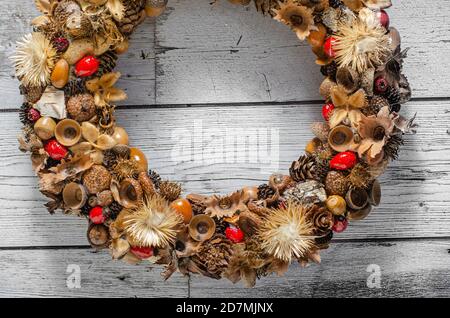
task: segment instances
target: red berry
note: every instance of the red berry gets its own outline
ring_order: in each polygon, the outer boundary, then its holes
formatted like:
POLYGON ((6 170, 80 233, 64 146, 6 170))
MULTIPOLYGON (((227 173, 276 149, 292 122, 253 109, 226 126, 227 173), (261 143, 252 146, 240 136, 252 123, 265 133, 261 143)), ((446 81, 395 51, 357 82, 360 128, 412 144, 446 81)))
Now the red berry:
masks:
POLYGON ((95 224, 102 224, 105 222, 105 218, 103 214, 103 208, 99 206, 96 206, 90 210, 89 217, 91 221, 95 224))
POLYGON ((152 247, 132 247, 130 250, 135 256, 141 259, 147 259, 154 255, 154 251, 152 247))
POLYGON ((35 122, 41 118, 41 114, 40 113, 37 109, 31 108, 28 112, 27 116, 30 121, 35 122))
POLYGON ((87 56, 83 58, 78 62, 77 63, 75 67, 75 74, 79 77, 88 77, 95 74, 98 71, 100 64, 99 60, 93 56, 87 56))
POLYGON ((356 165, 357 161, 356 153, 348 151, 347 152, 343 152, 336 155, 330 162, 330 167, 331 169, 342 170, 346 170, 352 168, 356 165))
POLYGON ((384 28, 388 29, 390 24, 390 20, 389 16, 385 10, 381 10, 376 13, 376 17, 377 17, 380 23, 384 28))
POLYGON ((387 90, 389 85, 387 81, 384 77, 381 76, 376 78, 374 84, 374 88, 376 93, 381 94, 385 93, 387 90))
POLYGON ((61 53, 65 52, 68 48, 70 44, 69 40, 65 38, 61 37, 60 37, 53 40, 53 45, 58 52, 61 53))
POLYGON ((324 51, 327 56, 331 58, 334 58, 336 55, 336 53, 333 47, 336 43, 336 39, 333 37, 328 37, 324 44, 324 51))
POLYGON ((68 152, 67 148, 59 143, 56 139, 50 139, 46 144, 44 148, 44 149, 52 159, 57 160, 61 160, 66 157, 66 156, 68 152))
POLYGON ((327 121, 330 119, 331 113, 334 109, 335 108, 334 104, 330 103, 328 103, 323 106, 322 111, 323 118, 327 121))
POLYGON ((334 223, 332 229, 332 230, 337 233, 341 233, 345 231, 347 229, 348 225, 348 220, 344 218, 336 218, 334 219, 334 223))
POLYGON ((226 237, 234 243, 239 243, 243 241, 244 239, 244 234, 242 230, 237 227, 230 225, 225 231, 225 233, 226 237))

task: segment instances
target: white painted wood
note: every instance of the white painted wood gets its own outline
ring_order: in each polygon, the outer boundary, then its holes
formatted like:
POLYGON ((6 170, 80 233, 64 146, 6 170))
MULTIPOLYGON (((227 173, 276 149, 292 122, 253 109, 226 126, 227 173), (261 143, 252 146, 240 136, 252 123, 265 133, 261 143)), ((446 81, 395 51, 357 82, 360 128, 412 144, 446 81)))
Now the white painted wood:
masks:
MULTIPOLYGON (((285 26, 262 16, 251 9, 236 7, 224 0, 213 6, 207 0, 170 0, 167 13, 156 21, 150 19, 136 32, 130 52, 121 58, 119 70, 134 79, 123 80, 121 84, 128 91, 130 98, 125 104, 131 105, 152 104, 174 104, 282 101, 319 99, 317 91, 321 78, 318 66, 314 65, 314 57, 306 43, 299 42, 285 26), (146 60, 140 58, 141 49, 151 58, 146 60), (156 47, 156 66, 153 52, 156 47), (156 85, 156 98, 154 91, 156 85)), ((405 47, 411 48, 405 67, 405 72, 408 76, 414 89, 414 97, 448 97, 450 85, 445 79, 447 70, 443 65, 450 65, 449 44, 450 21, 446 18, 450 0, 438 0, 430 2, 403 0, 389 9, 393 25, 399 29, 403 37, 405 47)), ((31 0, 18 0, 13 2, 4 1, 0 5, 0 84, 3 98, 0 108, 17 108, 22 101, 17 92, 18 82, 12 78, 14 73, 7 57, 13 53, 15 41, 30 30, 28 23, 37 13, 31 0)))
MULTIPOLYGON (((161 173, 162 177, 182 182, 186 193, 193 192, 208 194, 215 193, 228 193, 247 185, 257 185, 266 181, 272 172, 282 171, 286 172, 291 162, 303 153, 303 147, 312 136, 308 128, 313 121, 321 119, 318 113, 319 105, 268 105, 261 106, 161 108, 120 110, 117 114, 119 121, 129 132, 133 144, 143 149, 149 158, 151 168, 161 173), (279 155, 274 156, 279 162, 279 169, 270 167, 258 159, 252 164, 236 158, 227 163, 222 159, 227 156, 245 153, 250 148, 238 149, 223 149, 221 142, 226 134, 227 128, 234 132, 243 128, 247 131, 266 128, 279 133, 279 142, 271 140, 261 141, 255 152, 270 148, 274 153, 279 144, 279 155), (199 154, 205 156, 200 160, 196 158, 199 154), (204 136, 199 139, 198 130, 204 136)), ((413 102, 404 109, 410 117, 417 111, 420 126, 417 135, 407 136, 399 161, 393 163, 383 178, 383 202, 365 221, 352 223, 349 230, 335 238, 352 239, 449 236, 450 220, 449 200, 450 184, 450 149, 448 129, 449 115, 447 102, 413 102)), ((50 216, 42 206, 45 202, 43 197, 37 190, 37 178, 33 177, 28 157, 18 151, 15 136, 20 126, 15 113, 0 113, 1 122, 5 124, 0 133, 0 204, 2 208, 0 212, 0 246, 26 246, 85 245, 86 222, 72 217, 50 216)), ((263 154, 261 158, 266 159, 267 155, 263 154)))
POLYGON ((382 242, 338 243, 331 246, 329 250, 322 253, 322 262, 319 266, 314 264, 305 269, 293 264, 286 275, 282 277, 274 275, 261 279, 253 289, 244 288, 241 282, 235 285, 226 281, 205 280, 198 276, 192 276, 190 293, 192 297, 256 298, 305 297, 444 297, 450 297, 449 280, 450 269, 448 263, 450 243, 437 241, 416 241, 412 242, 382 242), (380 272, 380 288, 375 288, 376 278, 369 276, 380 272))
POLYGON ((80 297, 113 298, 125 297, 129 298, 142 297, 188 297, 188 278, 178 274, 174 274, 171 280, 165 282, 161 276, 161 269, 142 264, 137 266, 133 266, 119 261, 112 261, 106 251, 95 253, 87 249, 64 249, 60 250, 46 249, 38 250, 0 250, 0 262, 2 270, 0 276, 2 282, 0 290, 0 297, 80 297), (79 272, 81 281, 78 289, 76 283, 76 276, 79 272))

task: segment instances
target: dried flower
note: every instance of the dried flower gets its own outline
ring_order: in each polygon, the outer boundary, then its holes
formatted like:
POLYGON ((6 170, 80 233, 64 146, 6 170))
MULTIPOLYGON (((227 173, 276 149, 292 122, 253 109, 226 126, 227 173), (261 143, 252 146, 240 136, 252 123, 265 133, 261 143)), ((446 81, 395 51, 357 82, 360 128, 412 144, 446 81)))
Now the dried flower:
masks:
POLYGON ((350 122, 353 126, 356 126, 363 116, 361 110, 363 108, 367 105, 366 95, 363 89, 361 89, 354 93, 349 95, 346 91, 342 86, 335 86, 331 91, 331 98, 335 108, 330 118, 329 123, 331 128, 334 128, 348 118, 350 122))
POLYGON ((85 83, 88 90, 94 94, 95 104, 100 107, 108 106, 110 102, 116 102, 121 101, 126 99, 127 97, 126 93, 122 90, 114 87, 121 75, 120 72, 108 73, 99 78, 96 78, 85 83))
POLYGON ((51 72, 55 64, 57 52, 48 39, 41 33, 32 33, 25 36, 24 37, 21 42, 18 42, 16 53, 11 58, 15 65, 17 78, 26 86, 37 87, 46 85, 49 83, 51 72))
POLYGON ((213 217, 221 218, 224 217, 232 217, 236 213, 245 211, 247 209, 244 203, 244 194, 242 191, 238 191, 230 195, 222 197, 215 195, 208 198, 205 200, 206 206, 205 213, 213 217))
POLYGON ((312 14, 314 10, 304 6, 296 4, 293 0, 289 0, 285 3, 281 2, 279 4, 280 8, 278 10, 274 9, 275 14, 274 19, 275 19, 291 27, 292 29, 300 40, 305 40, 306 37, 309 36, 310 32, 317 29, 314 25, 314 19, 312 14))
POLYGON ((269 255, 273 255, 274 257, 284 261, 291 261, 293 256, 300 258, 308 254, 310 250, 314 247, 314 235, 313 237, 314 226, 307 218, 306 214, 307 210, 304 206, 299 205, 289 202, 286 207, 271 210, 271 213, 265 219, 258 234, 262 241, 261 246, 269 255))

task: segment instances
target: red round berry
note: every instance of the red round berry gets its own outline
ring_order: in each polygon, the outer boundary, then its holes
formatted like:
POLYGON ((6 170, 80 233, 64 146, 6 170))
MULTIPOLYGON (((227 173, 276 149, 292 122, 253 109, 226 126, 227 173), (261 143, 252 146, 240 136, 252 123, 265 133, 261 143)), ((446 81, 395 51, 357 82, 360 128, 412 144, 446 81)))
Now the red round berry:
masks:
POLYGON ((384 28, 388 29, 390 24, 390 20, 389 16, 385 10, 381 10, 376 13, 376 17, 377 17, 380 23, 384 28))
POLYGON ((333 37, 328 37, 324 44, 324 51, 327 56, 331 58, 334 58, 336 55, 336 53, 334 49, 334 45, 336 44, 336 39, 333 37))
POLYGON ((234 243, 241 243, 244 239, 244 234, 242 230, 237 227, 230 225, 225 231, 225 233, 226 237, 234 243))
POLYGON ((98 71, 100 64, 99 60, 93 56, 86 56, 76 63, 75 70, 75 74, 79 77, 88 77, 93 75, 98 71))
POLYGON ((356 164, 357 162, 357 158, 355 153, 350 151, 346 151, 348 152, 343 152, 338 154, 334 157, 332 159, 330 162, 330 168, 332 169, 341 170, 345 170, 353 168, 356 164))
POLYGON ((386 92, 389 86, 388 82, 387 81, 384 77, 380 76, 375 79, 374 86, 375 92, 379 94, 382 94, 386 92))
POLYGON ((105 218, 103 214, 103 208, 99 206, 96 206, 90 210, 89 217, 91 221, 95 224, 102 224, 105 222, 105 218))
POLYGON ((32 109, 29 109, 27 116, 30 121, 34 122, 38 121, 41 117, 41 116, 40 112, 36 109, 34 108, 30 108, 32 109))
POLYGON ((348 220, 344 218, 334 218, 334 223, 332 229, 335 233, 341 233, 343 232, 347 229, 348 225, 348 220))
POLYGON ((65 38, 61 37, 60 37, 53 40, 53 45, 58 52, 61 53, 65 52, 68 48, 70 44, 69 40, 65 38))
POLYGON ((44 149, 52 159, 57 160, 61 160, 65 158, 67 156, 68 152, 67 148, 59 143, 56 139, 51 139, 45 144, 44 149))
POLYGON ((329 121, 331 114, 335 107, 333 103, 328 103, 323 106, 322 111, 323 118, 327 121, 329 121))
POLYGON ((154 255, 154 249, 151 247, 132 247, 130 250, 134 255, 140 259, 147 259, 154 255))

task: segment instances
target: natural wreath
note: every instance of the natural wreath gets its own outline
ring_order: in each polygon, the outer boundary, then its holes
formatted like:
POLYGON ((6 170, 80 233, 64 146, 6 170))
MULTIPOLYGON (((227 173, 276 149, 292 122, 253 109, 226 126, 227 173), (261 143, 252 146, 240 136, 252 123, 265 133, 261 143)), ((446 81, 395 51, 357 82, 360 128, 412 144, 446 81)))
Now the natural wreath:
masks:
POLYGON ((146 16, 156 17, 164 11, 168 0, 34 0, 43 15, 33 20, 33 32, 20 41, 13 59, 24 99, 19 115, 24 127, 19 139, 21 151, 31 153, 32 166, 39 178, 40 191, 51 200, 46 205, 51 214, 60 209, 65 213, 86 217, 89 221, 87 236, 91 245, 96 249, 109 248, 113 258, 135 263, 143 261, 165 265, 163 276, 167 279, 177 270, 183 274, 196 273, 216 279, 224 277, 234 282, 241 280, 253 287, 257 278, 273 273, 283 274, 293 260, 305 266, 309 261, 320 262, 319 251, 328 247, 334 234, 346 230, 349 220, 363 220, 380 203, 381 191, 377 179, 397 156, 405 134, 414 128, 413 122, 399 115, 400 107, 411 98, 410 85, 401 70, 406 51, 401 51, 399 31, 389 26, 389 15, 383 10, 391 6, 391 0, 229 0, 234 3, 245 5, 254 3, 258 11, 290 27, 300 40, 307 40, 316 56, 325 79, 320 87, 320 93, 326 101, 322 109, 324 122, 313 124, 312 129, 315 136, 306 146, 306 153, 293 163, 288 174, 273 174, 267 183, 256 187, 246 187, 227 196, 191 194, 182 199, 182 187, 177 183, 164 180, 153 170, 149 170, 147 158, 139 149, 129 146, 129 138, 125 129, 116 125, 114 114, 115 103, 126 99, 126 93, 115 85, 121 75, 114 70, 119 55, 127 51, 129 37, 146 16))

